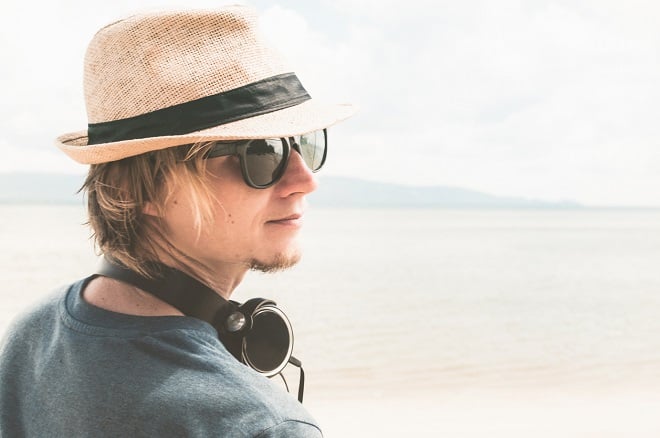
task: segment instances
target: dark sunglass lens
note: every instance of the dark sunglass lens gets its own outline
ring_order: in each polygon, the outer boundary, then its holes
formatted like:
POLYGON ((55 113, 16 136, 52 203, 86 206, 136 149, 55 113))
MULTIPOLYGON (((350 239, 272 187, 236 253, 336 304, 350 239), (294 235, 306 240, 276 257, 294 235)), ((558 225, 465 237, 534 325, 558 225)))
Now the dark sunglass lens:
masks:
POLYGON ((265 186, 270 184, 280 175, 284 161, 284 147, 280 139, 261 139, 249 141, 245 155, 247 173, 254 184, 261 186, 265 186))
POLYGON ((316 171, 320 169, 324 161, 326 153, 326 139, 323 131, 319 130, 294 138, 300 147, 301 153, 305 162, 312 171, 316 171))

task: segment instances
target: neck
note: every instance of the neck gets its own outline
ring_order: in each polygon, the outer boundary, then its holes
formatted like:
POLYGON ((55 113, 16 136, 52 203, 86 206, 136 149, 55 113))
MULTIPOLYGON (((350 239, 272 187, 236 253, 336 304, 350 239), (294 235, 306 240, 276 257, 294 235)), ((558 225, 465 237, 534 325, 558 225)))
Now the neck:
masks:
MULTIPOLYGON (((140 316, 179 316, 184 315, 181 311, 149 292, 147 284, 143 286, 139 283, 113 278, 109 276, 100 276, 90 281, 83 293, 84 299, 91 304, 104 309, 119 313, 140 316)), ((233 266, 234 269, 223 269, 220 274, 213 276, 204 275, 191 269, 186 269, 180 264, 176 264, 180 266, 176 269, 193 278, 224 299, 229 300, 232 292, 239 285, 248 267, 240 267, 233 266)), ((174 263, 169 264, 165 263, 166 266, 170 266, 174 263)))
POLYGON ((184 263, 169 257, 161 257, 160 263, 173 268, 184 273, 202 283, 214 291, 224 299, 229 300, 234 290, 240 284, 249 268, 246 264, 226 263, 222 263, 215 266, 210 266, 203 264, 184 263))
POLYGON ((99 276, 89 282, 83 293, 83 298, 89 303, 97 307, 107 310, 119 313, 138 316, 182 316, 183 314, 179 310, 150 294, 136 287, 115 279, 99 276))
POLYGON ((185 315, 194 317, 208 322, 213 325, 218 317, 224 318, 233 311, 234 307, 208 286, 194 278, 180 271, 167 266, 154 264, 148 267, 155 273, 155 277, 147 277, 125 267, 103 258, 101 265, 97 271, 98 275, 115 279, 134 286, 153 295, 163 301, 173 306, 185 315))

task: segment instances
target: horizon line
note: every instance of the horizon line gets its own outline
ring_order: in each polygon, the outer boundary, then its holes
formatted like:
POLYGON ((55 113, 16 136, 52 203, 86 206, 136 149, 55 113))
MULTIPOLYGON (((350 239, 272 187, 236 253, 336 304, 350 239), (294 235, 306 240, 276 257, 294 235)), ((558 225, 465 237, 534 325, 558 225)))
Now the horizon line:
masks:
MULTIPOLYGON (((367 205, 363 207, 388 208, 463 208, 504 209, 509 208, 518 209, 585 210, 660 210, 660 205, 632 205, 610 204, 598 204, 586 203, 569 199, 556 200, 552 201, 540 198, 532 198, 526 195, 501 195, 479 189, 475 189, 462 186, 435 184, 431 185, 425 184, 410 184, 397 182, 367 179, 357 176, 335 175, 319 175, 318 179, 332 178, 353 180, 365 183, 389 185, 409 189, 433 189, 446 188, 462 190, 481 194, 497 198, 513 198, 523 201, 548 205, 491 206, 447 205, 417 205, 413 206, 397 205, 367 205)), ((85 172, 51 171, 19 170, 11 170, 9 171, 0 171, 0 176, 5 175, 77 176, 84 177, 85 172)), ((0 204, 61 204, 74 203, 74 201, 31 200, 25 201, 0 198, 0 204)))

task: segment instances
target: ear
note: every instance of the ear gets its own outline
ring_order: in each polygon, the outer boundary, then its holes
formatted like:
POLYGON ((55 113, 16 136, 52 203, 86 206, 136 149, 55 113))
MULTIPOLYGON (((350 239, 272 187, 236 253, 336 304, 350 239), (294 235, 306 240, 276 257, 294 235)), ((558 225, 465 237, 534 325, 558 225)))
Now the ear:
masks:
POLYGON ((146 202, 142 208, 142 213, 149 216, 160 217, 160 213, 159 213, 158 209, 153 202, 146 202))

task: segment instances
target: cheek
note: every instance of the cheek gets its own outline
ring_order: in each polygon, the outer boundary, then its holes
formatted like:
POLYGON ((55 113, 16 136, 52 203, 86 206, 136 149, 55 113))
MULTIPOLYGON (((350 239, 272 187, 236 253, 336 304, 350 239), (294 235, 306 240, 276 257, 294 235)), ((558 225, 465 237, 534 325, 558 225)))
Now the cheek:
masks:
POLYGON ((209 227, 204 229, 203 235, 210 239, 238 243, 242 242, 246 244, 255 238, 259 238, 268 203, 266 198, 260 192, 250 188, 243 183, 241 178, 238 184, 232 184, 226 179, 217 178, 213 188, 215 199, 212 209, 213 213, 213 222, 209 227))
POLYGON ((263 206, 255 202, 254 198, 239 196, 226 196, 219 199, 220 204, 216 210, 215 222, 217 227, 225 230, 225 234, 229 237, 237 238, 242 235, 246 236, 258 230, 262 213, 263 206))
POLYGON ((167 205, 165 215, 162 219, 166 234, 171 237, 172 243, 179 245, 184 245, 189 241, 192 243, 197 233, 194 208, 189 203, 185 203, 179 198, 175 198, 167 205))

